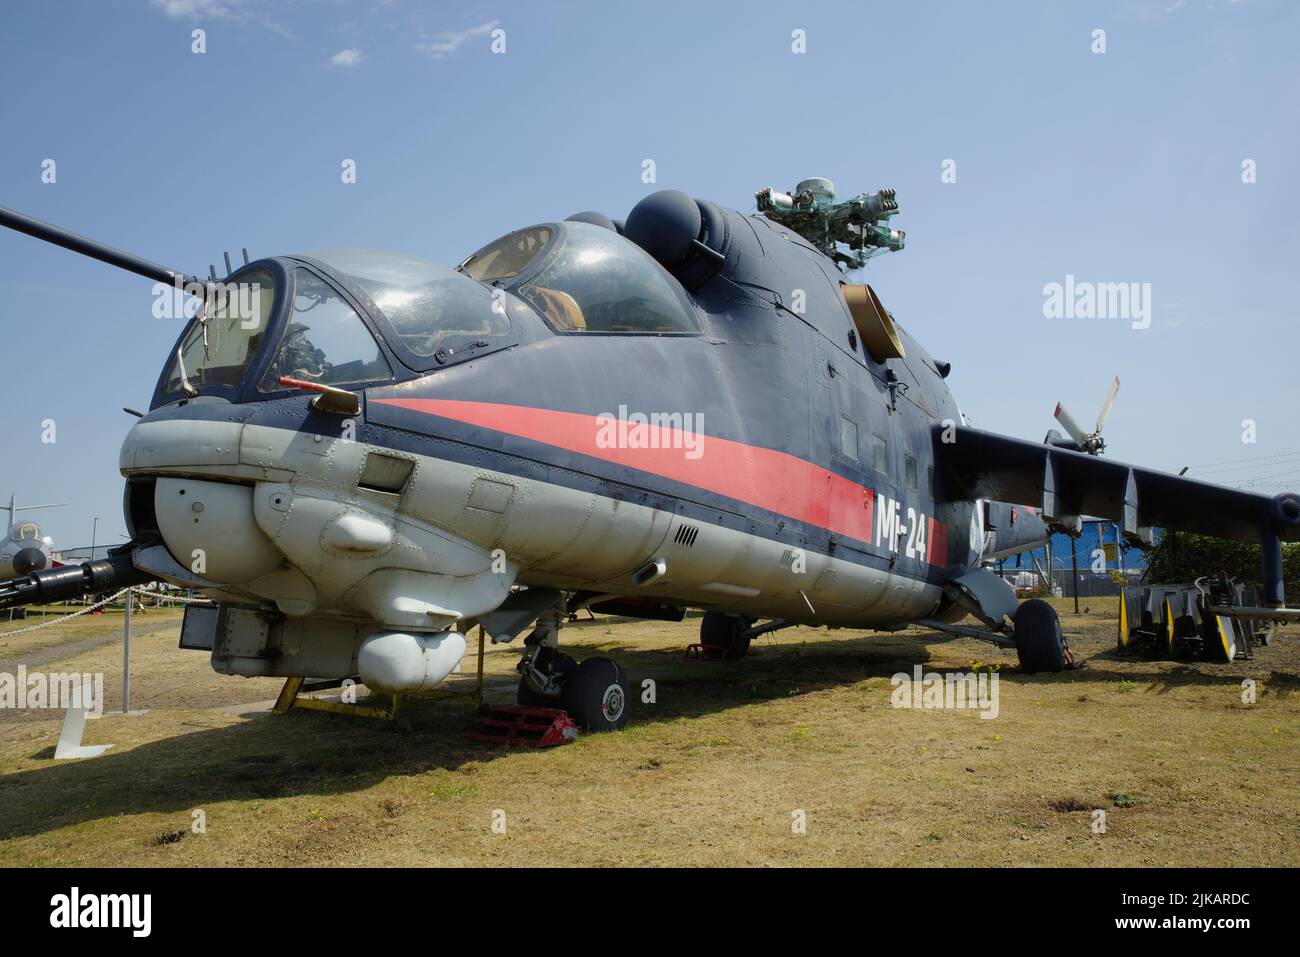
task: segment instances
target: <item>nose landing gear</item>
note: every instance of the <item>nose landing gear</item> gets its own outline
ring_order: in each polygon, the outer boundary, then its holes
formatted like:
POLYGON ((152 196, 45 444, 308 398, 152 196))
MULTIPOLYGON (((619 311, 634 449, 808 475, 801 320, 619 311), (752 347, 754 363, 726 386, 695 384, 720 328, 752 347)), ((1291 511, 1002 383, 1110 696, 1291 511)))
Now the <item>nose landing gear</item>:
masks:
POLYGON ((517 667, 521 675, 516 698, 520 706, 564 709, 576 724, 588 732, 618 730, 626 725, 630 711, 630 682, 624 669, 611 659, 603 657, 590 658, 580 663, 558 650, 558 632, 565 613, 563 607, 556 606, 543 613, 538 619, 535 629, 525 640, 525 652, 517 667))

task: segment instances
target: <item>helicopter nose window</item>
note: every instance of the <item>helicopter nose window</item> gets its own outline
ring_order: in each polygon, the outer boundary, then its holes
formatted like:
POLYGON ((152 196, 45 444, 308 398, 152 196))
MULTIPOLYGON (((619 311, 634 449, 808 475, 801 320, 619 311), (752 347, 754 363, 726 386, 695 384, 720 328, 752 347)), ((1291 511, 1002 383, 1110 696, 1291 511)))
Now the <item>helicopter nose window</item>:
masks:
POLYGON ((391 379, 391 370, 373 337, 351 305, 327 283, 309 270, 300 268, 295 271, 293 312, 276 356, 258 387, 265 392, 280 391, 279 376, 287 376, 326 385, 345 385, 391 379))
POLYGON ((193 321, 180 346, 181 362, 173 355, 164 389, 168 394, 181 392, 183 378, 200 391, 206 386, 238 386, 261 346, 274 300, 276 282, 269 270, 255 269, 241 273, 237 279, 237 294, 216 300, 202 322, 193 321))

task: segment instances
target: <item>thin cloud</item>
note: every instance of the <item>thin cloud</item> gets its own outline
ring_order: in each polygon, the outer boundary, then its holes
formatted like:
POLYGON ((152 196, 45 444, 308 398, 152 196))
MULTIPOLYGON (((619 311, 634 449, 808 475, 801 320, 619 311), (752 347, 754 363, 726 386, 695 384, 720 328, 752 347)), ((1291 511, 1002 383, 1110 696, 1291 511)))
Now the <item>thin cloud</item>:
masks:
POLYGON ((235 6, 238 6, 241 0, 150 0, 150 5, 169 17, 177 19, 198 19, 202 18, 227 19, 233 16, 235 6))
POLYGON ((150 0, 150 6, 169 18, 189 20, 194 23, 202 21, 224 20, 243 25, 253 23, 289 39, 294 37, 290 30, 264 13, 250 9, 245 4, 246 0, 150 0))
POLYGON ((433 42, 417 45, 416 50, 435 59, 443 59, 463 45, 469 40, 487 35, 501 23, 497 18, 487 22, 456 32, 444 32, 438 35, 433 42))
POLYGON ((349 68, 360 64, 365 58, 361 50, 357 48, 349 48, 340 51, 332 56, 329 61, 331 66, 349 68))

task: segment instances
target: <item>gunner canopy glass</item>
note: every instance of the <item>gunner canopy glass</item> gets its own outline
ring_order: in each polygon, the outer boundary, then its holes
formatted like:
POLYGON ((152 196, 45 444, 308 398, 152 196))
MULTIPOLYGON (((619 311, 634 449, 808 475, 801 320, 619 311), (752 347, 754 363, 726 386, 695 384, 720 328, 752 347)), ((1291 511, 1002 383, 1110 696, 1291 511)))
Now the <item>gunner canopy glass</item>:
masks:
POLYGON ((278 380, 283 376, 324 385, 340 386, 389 379, 393 373, 374 338, 352 306, 326 282, 311 271, 300 267, 294 273, 293 311, 275 358, 268 368, 259 386, 262 392, 274 392, 286 388, 278 380))
POLYGON ((164 392, 179 393, 183 389, 182 374, 191 387, 201 391, 207 386, 237 387, 262 345, 275 296, 276 280, 267 269, 254 269, 241 274, 210 299, 202 321, 194 321, 180 344, 180 362, 173 353, 164 392))
POLYGON ((445 346, 469 341, 486 345, 493 339, 509 336, 511 329, 504 300, 494 298, 491 290, 450 268, 408 255, 370 250, 337 250, 318 254, 318 258, 356 283, 383 313, 409 350, 420 356, 432 356, 445 346))
POLYGON ((535 307, 556 330, 564 332, 661 334, 697 334, 702 330, 681 284, 640 247, 607 228, 581 222, 567 222, 550 227, 535 227, 510 234, 469 257, 461 267, 465 273, 485 281, 502 280, 535 307), (541 269, 521 283, 507 281, 525 275, 540 261, 541 269))
POLYGON ((544 225, 517 231, 495 241, 472 255, 462 263, 460 269, 474 279, 486 282, 510 279, 518 275, 550 241, 554 231, 544 225))

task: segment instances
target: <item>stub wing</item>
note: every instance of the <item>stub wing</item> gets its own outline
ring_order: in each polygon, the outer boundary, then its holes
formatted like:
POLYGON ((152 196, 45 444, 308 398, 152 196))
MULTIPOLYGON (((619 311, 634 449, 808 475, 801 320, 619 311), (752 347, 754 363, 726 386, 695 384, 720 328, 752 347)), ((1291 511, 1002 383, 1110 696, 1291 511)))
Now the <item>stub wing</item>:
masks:
POLYGON ((1281 542, 1300 542, 1300 495, 1290 492, 1271 497, 1130 465, 1118 461, 966 427, 935 426, 933 432, 935 456, 948 498, 990 499, 1040 508, 1048 526, 1063 530, 1076 530, 1083 515, 1116 521, 1129 543, 1150 544, 1154 527, 1170 529, 1264 545, 1264 583, 1269 600, 1281 604, 1281 542))

